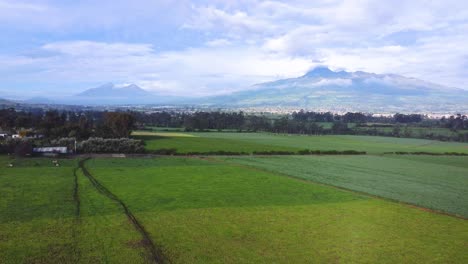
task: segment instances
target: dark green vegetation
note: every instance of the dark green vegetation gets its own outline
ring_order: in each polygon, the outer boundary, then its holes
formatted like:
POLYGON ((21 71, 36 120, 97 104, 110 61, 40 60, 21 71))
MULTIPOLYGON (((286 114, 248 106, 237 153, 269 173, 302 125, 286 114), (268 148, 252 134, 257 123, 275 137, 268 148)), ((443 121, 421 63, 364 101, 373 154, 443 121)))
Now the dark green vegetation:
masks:
POLYGON ((252 166, 304 179, 371 194, 428 208, 462 216, 468 218, 468 180, 468 157, 428 156, 392 156, 387 156, 298 156, 278 157, 231 157, 222 159, 235 163, 252 166))
POLYGON ((392 116, 382 116, 352 112, 344 114, 336 114, 328 112, 311 112, 302 110, 288 114, 270 114, 266 113, 256 114, 245 114, 241 112, 207 112, 179 113, 175 112, 135 113, 138 122, 146 125, 145 130, 152 131, 172 131, 223 132, 227 131, 234 132, 264 132, 309 135, 365 135, 412 138, 433 139, 444 141, 468 142, 468 118, 462 114, 437 119, 418 114, 396 114, 392 116))
POLYGON ((468 153, 468 144, 464 143, 433 141, 435 140, 412 139, 387 137, 363 136, 333 135, 323 136, 283 135, 267 133, 244 133, 210 132, 184 133, 178 132, 146 132, 140 133, 136 132, 135 137, 145 141, 147 150, 170 149, 176 149, 178 153, 221 151, 246 152, 251 153, 255 151, 292 151, 296 152, 304 149, 329 151, 332 150, 343 151, 348 150, 365 151, 372 154, 381 154, 387 152, 416 152, 443 153, 447 152, 468 153))

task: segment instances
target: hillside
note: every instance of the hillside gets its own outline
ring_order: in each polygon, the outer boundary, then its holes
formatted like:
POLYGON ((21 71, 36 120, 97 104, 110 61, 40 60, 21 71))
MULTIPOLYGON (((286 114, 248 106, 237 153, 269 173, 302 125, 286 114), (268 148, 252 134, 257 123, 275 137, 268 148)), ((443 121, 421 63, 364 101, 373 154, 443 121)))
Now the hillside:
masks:
POLYGON ((225 105, 243 107, 292 107, 308 109, 334 111, 397 112, 449 112, 453 111, 468 112, 468 91, 460 89, 446 87, 416 79, 393 74, 376 74, 358 71, 359 72, 333 71, 325 67, 319 67, 298 78, 284 79, 255 85, 249 90, 234 93, 230 95, 210 98, 209 103, 215 105, 225 105))

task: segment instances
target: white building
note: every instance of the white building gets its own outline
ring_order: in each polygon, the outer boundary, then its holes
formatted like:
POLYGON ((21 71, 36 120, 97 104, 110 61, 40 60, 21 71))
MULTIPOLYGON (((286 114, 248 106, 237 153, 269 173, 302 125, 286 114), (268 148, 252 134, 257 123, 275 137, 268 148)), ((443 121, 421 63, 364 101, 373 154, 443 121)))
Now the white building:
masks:
POLYGON ((67 147, 40 147, 38 148, 33 148, 33 152, 36 153, 43 153, 41 154, 48 153, 65 154, 69 153, 67 147))

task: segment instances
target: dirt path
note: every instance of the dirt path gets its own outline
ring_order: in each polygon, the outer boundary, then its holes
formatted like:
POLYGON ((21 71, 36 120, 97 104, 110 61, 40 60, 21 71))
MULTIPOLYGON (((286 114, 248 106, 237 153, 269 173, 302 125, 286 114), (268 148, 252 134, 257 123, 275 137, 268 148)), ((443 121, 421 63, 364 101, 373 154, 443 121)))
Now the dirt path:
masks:
POLYGON ((140 233, 143 238, 143 244, 148 251, 149 255, 149 261, 156 263, 164 263, 169 262, 164 256, 159 248, 155 244, 152 240, 149 234, 141 223, 137 219, 124 202, 111 192, 96 179, 87 169, 84 165, 89 158, 85 158, 79 162, 79 167, 82 171, 85 176, 89 179, 92 184, 99 192, 120 205, 123 209, 128 218, 137 231, 140 233))

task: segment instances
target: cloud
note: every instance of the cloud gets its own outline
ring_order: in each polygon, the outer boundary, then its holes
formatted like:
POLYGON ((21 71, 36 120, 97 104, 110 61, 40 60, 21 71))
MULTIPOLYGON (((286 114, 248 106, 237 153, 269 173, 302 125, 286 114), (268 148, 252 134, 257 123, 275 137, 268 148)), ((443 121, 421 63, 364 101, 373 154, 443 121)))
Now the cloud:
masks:
MULTIPOLYGON (((211 46, 187 49, 182 51, 156 52, 150 44, 107 43, 84 41, 50 43, 42 46, 41 49, 58 55, 47 57, 31 57, 21 56, 2 58, 10 63, 8 67, 8 71, 20 72, 27 68, 32 70, 20 74, 29 80, 41 81, 46 80, 53 80, 57 82, 71 82, 85 80, 96 83, 112 81, 119 82, 134 82, 141 85, 145 88, 159 91, 167 94, 186 95, 188 90, 194 96, 225 93, 241 89, 247 89, 254 83, 279 78, 296 76, 307 70, 311 65, 306 59, 285 57, 277 54, 266 53, 257 48, 249 47, 231 47, 228 52, 223 48, 215 48, 211 46)), ((0 72, 7 70, 0 68, 0 72)))
POLYGON ((322 64, 333 68, 381 73, 395 73, 466 89, 468 65, 468 5, 466 1, 448 0, 444 1, 402 0, 387 1, 355 0, 316 0, 267 1, 253 0, 229 1, 224 0, 170 1, 135 0, 69 1, 48 0, 26 1, 0 0, 0 46, 0 77, 9 84, 25 87, 32 82, 57 87, 65 86, 80 89, 103 82, 132 82, 167 94, 198 95, 222 93, 249 88, 252 84, 282 78, 299 76, 315 65, 322 64))
POLYGON ((207 42, 206 43, 207 46, 214 47, 218 47, 227 46, 232 44, 232 42, 226 39, 222 38, 221 39, 217 39, 211 40, 207 42))
POLYGON ((117 43, 104 43, 89 41, 73 41, 71 42, 58 42, 47 44, 41 47, 43 50, 57 52, 70 56, 107 57, 141 56, 150 55, 153 51, 153 50, 150 44, 139 44, 117 43))

